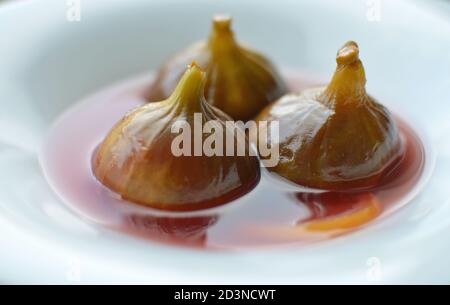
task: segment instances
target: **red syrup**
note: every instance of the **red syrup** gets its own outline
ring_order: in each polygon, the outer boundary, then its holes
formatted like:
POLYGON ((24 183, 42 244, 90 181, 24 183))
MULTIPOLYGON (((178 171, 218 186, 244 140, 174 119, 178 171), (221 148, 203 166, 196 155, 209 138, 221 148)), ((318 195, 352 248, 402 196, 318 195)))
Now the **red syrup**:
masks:
MULTIPOLYGON (((66 205, 86 219, 95 224, 145 239, 183 246, 211 249, 237 249, 281 245, 303 246, 349 232, 362 227, 376 218, 387 215, 411 200, 411 191, 418 185, 425 163, 424 149, 419 138, 407 124, 398 119, 398 125, 405 147, 404 158, 394 171, 385 177, 379 187, 363 193, 338 193, 334 192, 312 193, 287 191, 263 175, 258 186, 245 196, 221 207, 195 212, 166 212, 144 207, 125 201, 98 182, 92 173, 91 162, 92 154, 114 124, 130 110, 144 103, 146 91, 153 78, 149 75, 103 91, 83 101, 60 117, 52 128, 41 157, 41 163, 50 184, 66 205)), ((287 73, 293 92, 319 84, 297 73, 287 73)))

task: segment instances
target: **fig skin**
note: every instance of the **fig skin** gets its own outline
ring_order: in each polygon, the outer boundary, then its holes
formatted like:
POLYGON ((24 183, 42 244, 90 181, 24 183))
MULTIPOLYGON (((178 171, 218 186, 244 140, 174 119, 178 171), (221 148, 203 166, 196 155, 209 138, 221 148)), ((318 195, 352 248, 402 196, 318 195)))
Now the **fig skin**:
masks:
MULTIPOLYGON (((188 211, 202 209, 225 204, 245 194, 256 186, 260 178, 259 160, 247 153, 243 156, 193 156, 173 156, 171 148, 173 139, 180 134, 170 132, 172 125, 179 120, 184 120, 191 126, 192 150, 194 146, 194 115, 201 112, 204 125, 207 121, 216 120, 223 126, 224 140, 226 131, 225 122, 232 119, 225 114, 207 103, 203 95, 205 74, 194 64, 189 67, 171 96, 166 100, 155 103, 148 103, 128 113, 110 132, 98 148, 93 159, 93 173, 101 183, 127 200, 153 208, 177 211, 188 211)), ((203 142, 208 135, 203 134, 203 142)))
POLYGON ((395 121, 388 110, 367 94, 365 88, 366 81, 364 69, 359 57, 359 48, 355 42, 350 41, 341 48, 336 56, 337 68, 331 81, 326 88, 309 89, 298 95, 287 95, 265 109, 258 117, 258 121, 266 121, 278 120, 280 124, 280 132, 279 143, 271 143, 279 145, 280 153, 280 163, 269 170, 297 184, 312 188, 343 191, 367 189, 377 186, 384 175, 395 167, 402 158, 404 150, 395 121))
POLYGON ((262 55, 257 52, 238 44, 231 29, 231 18, 226 16, 216 16, 213 20, 212 31, 208 41, 195 44, 182 51, 166 63, 160 70, 148 96, 149 101, 157 101, 167 98, 175 87, 178 81, 184 72, 186 65, 193 61, 198 62, 200 67, 207 72, 207 80, 205 90, 205 95, 208 102, 226 113, 236 120, 247 121, 254 118, 265 106, 279 98, 287 92, 287 86, 272 63, 262 55))

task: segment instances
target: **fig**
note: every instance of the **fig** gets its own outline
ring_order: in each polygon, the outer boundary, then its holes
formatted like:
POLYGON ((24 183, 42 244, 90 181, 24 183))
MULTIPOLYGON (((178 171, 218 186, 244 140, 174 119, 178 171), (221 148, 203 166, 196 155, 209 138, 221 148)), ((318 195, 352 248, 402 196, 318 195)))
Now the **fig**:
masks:
POLYGON ((237 43, 231 28, 231 18, 226 16, 216 16, 213 20, 212 31, 207 41, 198 43, 182 51, 163 66, 158 73, 156 79, 151 88, 148 97, 149 101, 158 101, 168 97, 182 75, 187 64, 195 60, 207 74, 207 80, 205 88, 205 95, 208 102, 226 113, 236 120, 246 121, 252 119, 267 105, 287 93, 287 86, 271 62, 262 55, 237 43))
POLYGON ((268 170, 297 184, 313 188, 344 191, 371 188, 377 185, 385 174, 393 170, 402 158, 404 149, 396 123, 388 109, 367 94, 365 87, 366 81, 365 72, 359 56, 359 47, 355 42, 349 41, 336 53, 337 68, 331 81, 326 87, 306 90, 299 94, 286 95, 265 109, 258 117, 257 121, 279 121, 280 139, 262 138, 266 143, 278 145, 280 158, 278 164, 268 170))
MULTIPOLYGON (((209 105, 204 98, 205 74, 194 62, 188 68, 170 97, 160 102, 148 103, 131 111, 119 122, 115 125, 93 155, 93 173, 102 184, 125 199, 139 204, 158 209, 178 211, 186 211, 197 210, 225 204, 245 194, 256 186, 260 178, 260 170, 258 158, 249 152, 248 139, 243 135, 246 150, 244 154, 207 154, 202 151, 197 152, 198 142, 205 143, 215 130, 225 139, 231 135, 237 138, 237 131, 231 129, 227 123, 233 119, 213 106, 209 105), (191 144, 182 143, 185 153, 174 152, 173 147, 181 135, 173 132, 173 128, 178 126, 188 127, 192 132, 186 133, 191 144), (209 134, 202 132, 196 134, 198 121, 203 127, 210 122, 214 127, 209 134)), ((180 141, 175 147, 182 146, 180 141)))

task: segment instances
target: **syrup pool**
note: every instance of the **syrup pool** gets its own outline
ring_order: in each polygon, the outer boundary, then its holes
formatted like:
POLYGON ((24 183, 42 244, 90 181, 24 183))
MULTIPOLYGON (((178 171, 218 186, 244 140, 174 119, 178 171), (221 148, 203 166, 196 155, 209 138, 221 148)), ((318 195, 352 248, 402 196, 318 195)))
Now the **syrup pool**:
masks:
MULTIPOLYGON (((419 137, 405 122, 398 120, 398 124, 405 147, 405 156, 396 170, 384 179, 380 186, 368 192, 347 194, 328 192, 319 192, 283 185, 284 181, 273 179, 266 171, 257 187, 243 197, 222 207, 193 212, 167 212, 139 206, 125 201, 98 182, 92 174, 91 157, 96 148, 115 123, 130 110, 145 103, 145 96, 154 76, 148 75, 105 90, 81 102, 61 116, 53 126, 41 156, 41 163, 50 184, 66 205, 85 219, 102 226, 141 238, 178 245, 214 249, 236 249, 261 246, 288 245, 302 246, 348 233, 368 225, 373 221, 387 215, 412 200, 411 192, 417 185, 423 171, 425 161, 424 150, 419 137)), ((294 92, 319 83, 296 73, 286 73, 294 92)))

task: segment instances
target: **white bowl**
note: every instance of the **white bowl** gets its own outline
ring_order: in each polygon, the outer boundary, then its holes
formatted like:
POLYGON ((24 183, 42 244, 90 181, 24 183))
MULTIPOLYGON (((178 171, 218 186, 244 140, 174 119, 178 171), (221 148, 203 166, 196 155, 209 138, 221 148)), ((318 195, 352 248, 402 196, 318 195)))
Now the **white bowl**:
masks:
POLYGON ((377 1, 291 1, 287 0, 269 1, 252 0, 244 1, 118 0, 82 1, 80 22, 67 22, 65 1, 23 1, 0 6, 0 183, 0 282, 13 283, 230 283, 449 283, 450 273, 447 258, 450 254, 450 242, 445 239, 450 232, 450 208, 447 190, 450 180, 450 52, 450 24, 448 16, 439 13, 423 1, 380 1, 380 20, 376 20, 377 1), (207 34, 211 15, 224 12, 233 15, 240 39, 269 55, 278 64, 328 77, 334 69, 333 52, 345 41, 352 39, 359 42, 367 73, 369 91, 398 112, 407 113, 429 138, 428 148, 435 147, 437 166, 431 177, 432 158, 428 159, 426 173, 431 178, 414 200, 394 214, 359 232, 307 248, 281 248, 223 252, 200 251, 151 243, 92 226, 67 210, 50 188, 39 166, 37 154, 52 122, 78 100, 102 87, 156 68, 169 54, 207 34))

